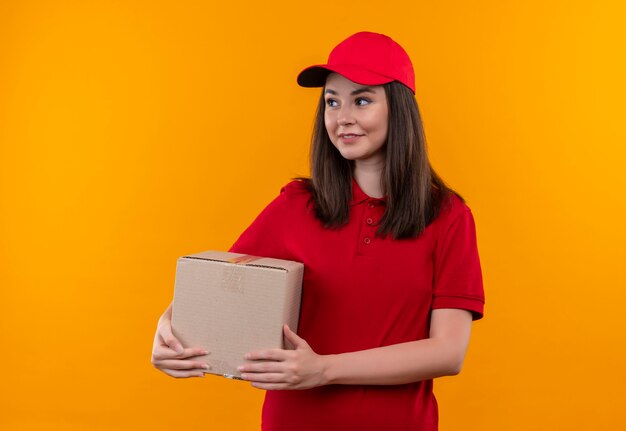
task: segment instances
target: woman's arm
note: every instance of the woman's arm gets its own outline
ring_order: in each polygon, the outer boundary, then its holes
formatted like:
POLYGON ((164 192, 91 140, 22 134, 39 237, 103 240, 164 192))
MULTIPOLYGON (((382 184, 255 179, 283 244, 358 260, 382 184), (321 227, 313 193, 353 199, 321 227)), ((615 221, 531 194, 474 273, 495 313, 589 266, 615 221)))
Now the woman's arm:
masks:
POLYGON ((246 358, 256 362, 239 366, 243 379, 252 382, 253 386, 266 390, 283 389, 305 389, 330 384, 360 384, 389 385, 409 383, 449 375, 454 375, 460 372, 469 341, 472 319, 471 312, 460 309, 436 309, 431 312, 430 336, 426 339, 360 351, 331 355, 317 355, 304 340, 285 327, 285 337, 295 346, 294 350, 273 349, 249 353, 246 358))

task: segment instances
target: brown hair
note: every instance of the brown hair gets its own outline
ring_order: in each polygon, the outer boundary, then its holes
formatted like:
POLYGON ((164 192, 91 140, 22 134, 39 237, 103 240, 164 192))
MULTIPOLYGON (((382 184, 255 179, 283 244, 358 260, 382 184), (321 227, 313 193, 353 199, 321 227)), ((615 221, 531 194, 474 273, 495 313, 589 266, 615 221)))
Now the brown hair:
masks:
MULTIPOLYGON (((425 135, 416 99, 409 88, 395 81, 383 85, 388 103, 388 133, 385 145, 386 158, 381 177, 382 192, 387 196, 386 207, 377 232, 381 237, 391 233, 394 239, 411 238, 419 236, 423 231, 438 215, 444 200, 453 193, 465 202, 463 198, 444 183, 431 166, 427 156, 425 135)), ((330 140, 324 122, 325 103, 323 89, 315 117, 310 153, 311 178, 298 177, 293 179, 302 180, 311 192, 316 216, 327 228, 337 228, 347 223, 350 209, 353 161, 343 158, 330 140)))

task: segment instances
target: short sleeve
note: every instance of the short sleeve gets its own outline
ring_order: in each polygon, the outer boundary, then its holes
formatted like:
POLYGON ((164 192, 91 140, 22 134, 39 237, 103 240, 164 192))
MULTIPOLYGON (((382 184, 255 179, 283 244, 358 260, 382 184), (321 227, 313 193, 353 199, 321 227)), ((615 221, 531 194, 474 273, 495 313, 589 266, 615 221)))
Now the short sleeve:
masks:
POLYGON ((230 248, 230 252, 254 255, 257 256, 283 259, 287 259, 287 252, 285 248, 285 235, 287 216, 287 196, 285 187, 282 187, 278 196, 273 199, 253 221, 230 248))
POLYGON ((432 309, 455 308, 465 309, 472 312, 473 320, 477 320, 483 317, 484 302, 485 302, 481 267, 477 245, 475 222, 471 210, 463 202, 457 201, 456 209, 451 212, 450 221, 446 222, 441 231, 441 236, 436 246, 432 309))

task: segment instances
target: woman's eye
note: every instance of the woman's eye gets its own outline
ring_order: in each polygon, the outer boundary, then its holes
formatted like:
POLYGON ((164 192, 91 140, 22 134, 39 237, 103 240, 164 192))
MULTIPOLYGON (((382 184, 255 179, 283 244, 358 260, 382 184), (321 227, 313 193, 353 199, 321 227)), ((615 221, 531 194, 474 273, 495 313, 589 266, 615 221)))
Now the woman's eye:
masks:
POLYGON ((335 107, 337 102, 333 99, 327 99, 326 104, 330 107, 335 107))
POLYGON ((369 104, 371 101, 369 99, 365 98, 358 98, 356 101, 357 105, 362 106, 369 104))

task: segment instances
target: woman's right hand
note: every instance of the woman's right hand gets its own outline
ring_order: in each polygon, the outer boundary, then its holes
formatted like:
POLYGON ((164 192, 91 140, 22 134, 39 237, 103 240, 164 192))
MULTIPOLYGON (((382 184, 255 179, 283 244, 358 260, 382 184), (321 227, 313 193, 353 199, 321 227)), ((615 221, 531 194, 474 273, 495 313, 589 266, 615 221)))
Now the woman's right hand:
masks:
POLYGON ((172 306, 170 305, 159 319, 153 344, 152 357, 151 361, 154 367, 171 376, 176 378, 197 377, 204 377, 204 372, 211 367, 205 362, 189 359, 196 356, 208 354, 206 350, 199 348, 184 348, 178 339, 173 335, 171 326, 172 306))

